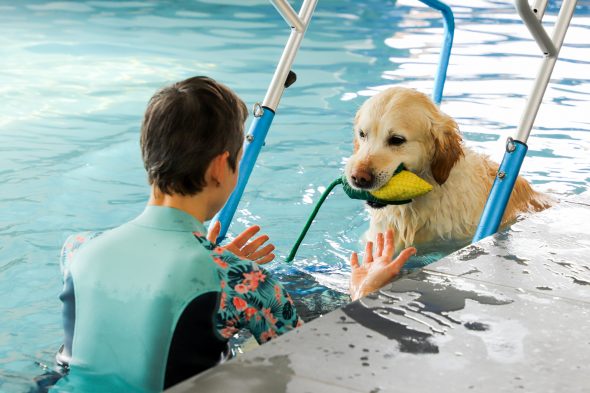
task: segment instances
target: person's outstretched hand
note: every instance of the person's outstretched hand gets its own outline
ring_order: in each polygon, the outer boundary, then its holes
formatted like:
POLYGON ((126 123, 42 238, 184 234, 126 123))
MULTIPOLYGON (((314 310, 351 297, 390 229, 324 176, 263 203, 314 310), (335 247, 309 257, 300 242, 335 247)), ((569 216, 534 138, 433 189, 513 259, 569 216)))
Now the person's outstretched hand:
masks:
POLYGON ((409 258, 416 253, 416 249, 413 247, 406 248, 393 260, 395 252, 394 243, 394 235, 393 230, 389 229, 385 235, 385 240, 382 233, 378 233, 377 238, 377 248, 375 254, 373 252, 373 242, 367 242, 362 266, 359 263, 357 252, 353 252, 350 260, 352 271, 350 286, 350 293, 352 300, 358 299, 381 288, 388 283, 398 274, 402 267, 409 258))
MULTIPOLYGON (((263 264, 271 262, 276 257, 272 252, 276 247, 272 244, 263 245, 270 239, 267 235, 262 235, 253 240, 248 243, 248 242, 256 233, 260 231, 260 227, 255 225, 248 228, 227 245, 221 246, 221 248, 231 252, 241 258, 250 260, 255 262, 258 264, 263 264)), ((219 221, 217 221, 210 230, 206 238, 213 243, 215 243, 221 229, 221 225, 219 221)))

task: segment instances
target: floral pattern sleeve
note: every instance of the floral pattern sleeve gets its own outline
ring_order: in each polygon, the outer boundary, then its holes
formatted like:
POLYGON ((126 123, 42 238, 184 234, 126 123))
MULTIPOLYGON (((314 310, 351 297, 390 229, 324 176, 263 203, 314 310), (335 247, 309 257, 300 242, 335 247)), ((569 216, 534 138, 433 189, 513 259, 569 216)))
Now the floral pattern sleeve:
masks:
POLYGON ((217 268, 221 284, 221 293, 220 302, 216 317, 216 326, 220 335, 228 339, 243 328, 248 329, 260 344, 302 325, 302 321, 298 316, 292 300, 280 282, 264 269, 252 261, 241 259, 233 254, 213 245, 203 236, 195 235, 205 247, 211 251, 211 256, 217 268))
POLYGON ((86 231, 74 235, 70 235, 65 241, 61 251, 60 258, 60 267, 62 275, 66 276, 71 261, 75 252, 85 243, 101 234, 103 232, 96 232, 86 231))

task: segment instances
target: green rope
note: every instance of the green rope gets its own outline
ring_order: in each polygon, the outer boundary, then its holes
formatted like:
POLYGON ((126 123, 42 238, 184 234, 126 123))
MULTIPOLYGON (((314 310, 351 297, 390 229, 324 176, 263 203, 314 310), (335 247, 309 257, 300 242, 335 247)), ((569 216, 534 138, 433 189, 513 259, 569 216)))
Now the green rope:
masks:
MULTIPOLYGON (((300 245, 324 201, 336 185, 342 184, 344 192, 352 199, 362 200, 377 203, 384 205, 399 205, 411 202, 411 200, 391 201, 382 200, 377 198, 365 190, 358 190, 351 187, 348 183, 345 175, 342 176, 333 181, 324 192, 316 204, 302 231, 285 261, 288 262, 292 262, 300 245)), ((403 168, 403 164, 400 164, 396 170, 394 175, 400 172, 403 168)))
POLYGON ((307 221, 302 231, 294 245, 285 262, 292 262, 300 245, 319 210, 321 206, 329 194, 334 188, 337 184, 342 184, 343 182, 341 176, 331 183, 321 196, 314 209, 307 221))

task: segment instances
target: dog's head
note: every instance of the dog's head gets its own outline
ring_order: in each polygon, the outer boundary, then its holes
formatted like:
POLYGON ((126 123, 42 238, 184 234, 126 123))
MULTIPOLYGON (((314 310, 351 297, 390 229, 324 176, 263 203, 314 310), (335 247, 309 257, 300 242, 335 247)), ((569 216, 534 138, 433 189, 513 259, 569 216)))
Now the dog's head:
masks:
POLYGON ((463 154, 458 126, 453 119, 439 110, 429 97, 412 89, 398 87, 394 87, 381 92, 367 100, 357 112, 354 123, 354 151, 346 165, 346 173, 349 184, 358 189, 373 190, 379 189, 389 181, 400 164, 404 165, 406 169, 426 179, 433 178, 440 186, 446 181, 453 167, 463 154))

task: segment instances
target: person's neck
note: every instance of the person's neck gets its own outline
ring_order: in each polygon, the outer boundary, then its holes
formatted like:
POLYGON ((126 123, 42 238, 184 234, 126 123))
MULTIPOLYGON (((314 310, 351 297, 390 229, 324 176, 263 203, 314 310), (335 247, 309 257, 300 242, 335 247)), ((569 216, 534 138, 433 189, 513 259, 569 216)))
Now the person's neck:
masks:
POLYGON ((175 208, 184 211, 192 216, 202 223, 210 219, 209 206, 209 199, 207 193, 201 192, 195 195, 188 196, 176 194, 171 195, 162 193, 154 187, 152 187, 150 198, 147 204, 153 206, 163 206, 175 208))

